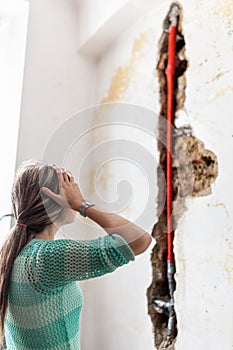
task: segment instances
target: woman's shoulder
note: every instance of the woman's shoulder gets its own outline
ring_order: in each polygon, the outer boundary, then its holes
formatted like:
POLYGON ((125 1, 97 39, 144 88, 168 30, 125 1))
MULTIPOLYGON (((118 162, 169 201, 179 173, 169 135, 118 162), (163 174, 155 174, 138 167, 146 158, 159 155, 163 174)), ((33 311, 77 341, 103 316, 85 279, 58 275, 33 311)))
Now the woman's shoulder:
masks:
POLYGON ((21 251, 19 255, 24 256, 28 256, 28 255, 32 256, 41 252, 43 252, 43 250, 54 249, 58 249, 62 247, 64 247, 72 240, 65 239, 49 240, 35 237, 29 241, 21 251))

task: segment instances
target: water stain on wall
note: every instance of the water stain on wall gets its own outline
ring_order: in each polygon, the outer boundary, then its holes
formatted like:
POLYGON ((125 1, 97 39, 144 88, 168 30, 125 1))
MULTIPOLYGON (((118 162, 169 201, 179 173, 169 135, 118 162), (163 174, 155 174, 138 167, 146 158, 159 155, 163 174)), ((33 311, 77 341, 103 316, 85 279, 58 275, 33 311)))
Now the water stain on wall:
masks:
MULTIPOLYGON (((114 102, 118 102, 122 100, 130 85, 134 77, 137 73, 137 67, 140 60, 142 58, 147 54, 146 46, 150 47, 150 43, 154 34, 151 28, 147 30, 142 32, 133 40, 131 54, 127 62, 122 66, 116 68, 112 78, 107 92, 105 97, 101 100, 101 104, 105 104, 114 102)), ((106 169, 104 175, 99 178, 98 182, 101 187, 106 189, 106 184, 110 176, 110 170, 106 169)), ((95 120, 101 122, 105 121, 107 119, 107 115, 105 115, 104 110, 100 108, 100 110, 95 116, 95 120)), ((99 134, 97 139, 101 139, 101 134, 99 134)), ((92 189, 93 187, 93 180, 92 182, 92 189)), ((108 109, 108 113, 111 108, 108 109)))
POLYGON ((228 254, 226 257, 225 264, 225 272, 226 272, 229 285, 231 285, 233 280, 233 256, 232 254, 228 254))
POLYGON ((220 78, 224 76, 226 74, 230 72, 228 69, 227 71, 221 72, 217 74, 210 80, 205 82, 206 84, 210 84, 216 81, 220 78))
POLYGON ((195 3, 195 10, 198 12, 196 13, 200 12, 204 13, 206 18, 215 19, 217 19, 221 24, 223 23, 226 29, 230 29, 233 28, 233 15, 232 6, 233 8, 232 0, 211 0, 211 8, 206 0, 197 0, 195 3))
POLYGON ((229 93, 229 92, 233 93, 233 87, 229 86, 230 87, 225 87, 218 90, 214 95, 214 96, 211 97, 210 102, 214 101, 216 99, 221 97, 225 95, 225 93, 229 93))
POLYGON ((131 56, 126 64, 117 68, 114 74, 107 93, 106 97, 102 99, 101 104, 106 103, 115 102, 119 101, 123 97, 129 86, 131 82, 133 77, 136 73, 137 66, 137 62, 141 56, 146 54, 145 51, 145 47, 150 39, 152 32, 151 30, 146 30, 148 31, 143 32, 136 38, 134 40, 132 47, 131 56))
MULTIPOLYGON (((186 209, 184 204, 186 196, 193 196, 208 195, 211 191, 211 186, 218 174, 218 167, 217 158, 215 154, 209 150, 206 150, 202 141, 195 137, 190 126, 176 129, 177 133, 174 137, 173 169, 174 177, 173 181, 174 191, 173 205, 174 205, 175 224, 178 224, 179 219, 183 214, 186 209), (188 157, 183 157, 184 152, 188 157)), ((159 192, 157 202, 158 210, 161 214, 158 221, 154 227, 152 235, 156 239, 157 243, 152 252, 151 259, 153 273, 152 278, 152 282, 147 292, 148 302, 148 311, 153 325, 154 331, 155 346, 159 348, 166 336, 168 317, 164 314, 156 313, 152 304, 152 300, 156 298, 169 301, 169 297, 167 275, 167 240, 166 211, 161 207, 164 206, 164 197, 163 178, 166 167, 166 149, 163 143, 159 142, 158 147, 160 154, 160 167, 158 168, 157 175, 159 192)), ((133 41, 131 56, 125 65, 116 68, 106 95, 100 103, 103 104, 120 101, 128 89, 133 78, 137 72, 137 63, 141 56, 145 54, 145 48, 150 38, 150 31, 143 32, 133 41)), ((186 96, 186 81, 185 72, 188 67, 188 61, 185 57, 185 42, 181 24, 182 14, 178 26, 177 48, 175 82, 174 105, 174 111, 183 108, 186 96)), ((167 53, 168 31, 164 30, 160 42, 160 50, 159 59, 156 67, 160 84, 160 91, 161 115, 163 119, 166 115, 167 94, 165 70, 167 63, 167 53)), ((159 132, 159 139, 164 141, 166 133, 166 129, 161 121, 158 126, 159 132)), ((100 181, 107 182, 108 173, 100 181)), ((175 339, 174 342, 166 349, 174 349, 175 339)), ((214 78, 218 79, 222 76, 222 72, 214 78)), ((185 269, 185 260, 183 263, 185 269)))
POLYGON ((233 28, 233 4, 232 0, 215 0, 213 3, 213 13, 215 17, 221 20, 222 23, 223 21, 225 25, 228 29, 233 28))

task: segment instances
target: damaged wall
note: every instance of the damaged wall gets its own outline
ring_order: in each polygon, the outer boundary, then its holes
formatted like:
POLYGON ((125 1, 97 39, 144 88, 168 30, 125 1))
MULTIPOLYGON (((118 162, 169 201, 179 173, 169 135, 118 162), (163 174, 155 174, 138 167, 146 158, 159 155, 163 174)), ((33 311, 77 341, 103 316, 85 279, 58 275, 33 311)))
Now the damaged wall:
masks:
MULTIPOLYGON (((176 140, 174 167, 179 167, 179 200, 174 208, 177 220, 180 218, 175 234, 175 250, 177 265, 177 290, 175 295, 178 324, 178 336, 175 345, 177 349, 204 349, 208 346, 222 346, 229 350, 233 344, 233 338, 229 330, 232 326, 232 310, 230 306, 230 296, 233 288, 231 267, 232 241, 232 219, 229 206, 231 200, 227 193, 227 181, 230 168, 224 148, 228 149, 232 141, 231 137, 232 123, 230 115, 229 105, 232 92, 230 81, 232 74, 230 53, 232 38, 230 27, 231 21, 228 2, 214 2, 206 4, 202 1, 184 1, 183 8, 183 31, 186 43, 185 50, 188 66, 180 85, 185 91, 178 91, 178 111, 176 117, 176 128, 184 133, 176 140), (191 190, 185 172, 181 170, 185 160, 182 156, 182 148, 188 148, 192 167, 191 190), (219 316, 223 318, 220 323, 215 321, 219 316), (225 297, 224 303, 218 301, 225 297), (213 237, 218 240, 213 244, 213 237), (206 307, 204 308, 203 293, 206 307)), ((171 2, 165 2, 144 17, 142 22, 138 22, 135 27, 118 39, 99 61, 99 80, 97 101, 106 103, 111 102, 126 102, 138 104, 159 112, 159 84, 157 80, 156 66, 158 62, 158 44, 162 31, 162 24, 171 2), (138 49, 135 53, 136 41, 138 49)), ((166 262, 166 250, 160 254, 161 260, 166 262)), ((145 275, 151 272, 143 266, 145 275)), ((138 142, 144 143, 145 139, 139 137, 138 142)), ((175 177, 173 186, 177 187, 177 181, 175 177)), ((110 172, 114 182, 114 171, 110 172)), ((106 191, 111 191, 110 183, 106 191)), ((162 233, 160 228, 158 235, 162 233)), ((141 258, 147 260, 146 256, 141 258)))
MULTIPOLYGON (((153 275, 152 282, 147 292, 148 300, 148 309, 153 324, 155 341, 155 345, 160 349, 166 348, 174 349, 177 335, 177 329, 176 306, 173 301, 173 291, 168 283, 167 260, 168 243, 167 234, 168 230, 167 205, 164 205, 165 193, 166 189, 163 185, 164 175, 163 173, 167 174, 167 125, 166 121, 167 117, 167 106, 168 94, 166 74, 166 68, 168 64, 168 41, 171 22, 171 13, 176 9, 177 16, 175 59, 174 86, 172 100, 173 100, 172 131, 173 146, 172 157, 172 184, 173 189, 172 202, 172 213, 173 231, 172 235, 176 235, 176 230, 182 217, 187 209, 185 203, 187 197, 207 195, 211 193, 211 186, 218 174, 218 164, 216 155, 212 152, 205 149, 204 144, 193 135, 191 125, 186 125, 176 128, 177 115, 178 111, 184 107, 186 93, 186 71, 188 67, 188 61, 185 54, 186 43, 182 25, 183 16, 182 7, 173 2, 170 7, 168 13, 163 22, 163 31, 159 43, 159 57, 157 67, 158 76, 160 87, 159 91, 161 107, 158 125, 158 147, 160 155, 160 166, 157 171, 158 185, 159 189, 158 194, 158 206, 160 214, 158 221, 155 225, 152 234, 156 239, 157 243, 152 252, 152 259, 153 275)), ((177 283, 173 281, 174 287, 177 283)), ((174 279, 173 274, 170 278, 174 279)))
MULTIPOLYGON (((232 0, 215 0, 208 2, 201 0, 186 0, 182 3, 184 15, 182 25, 186 43, 185 52, 189 65, 185 73, 186 97, 182 95, 184 105, 176 115, 176 128, 192 127, 192 137, 181 136, 175 147, 179 150, 176 160, 178 164, 182 165, 179 155, 186 140, 192 152, 196 177, 192 195, 184 199, 181 207, 186 208, 179 221, 175 234, 176 279, 177 283, 175 297, 178 326, 178 337, 175 345, 178 350, 232 349, 233 309, 232 304, 233 282, 233 234, 232 201, 233 195, 230 151, 233 141, 233 124, 230 105, 232 98, 232 0), (205 191, 199 196, 203 189, 202 176, 209 169, 213 176, 206 181, 205 191), (209 163, 209 155, 218 162, 218 176, 215 163, 209 163)), ((109 47, 97 57, 91 59, 87 56, 77 55, 78 47, 77 42, 83 42, 78 33, 80 23, 76 19, 81 16, 75 3, 59 2, 60 6, 52 2, 34 2, 30 16, 29 33, 18 154, 18 162, 25 158, 39 157, 47 140, 59 124, 76 111, 97 103, 124 102, 142 106, 159 114, 161 107, 159 101, 159 84, 156 68, 158 61, 158 43, 162 33, 163 22, 170 5, 170 1, 158 1, 150 11, 115 39, 109 47), (38 138, 38 130, 43 130, 42 137, 38 138), (42 30, 38 23, 44 18, 42 30), (55 23, 51 27, 51 17, 55 23)), ((82 286, 85 294, 85 301, 82 317, 81 340, 83 349, 113 350, 142 349, 155 349, 153 329, 147 306, 147 290, 152 281, 151 251, 149 250, 138 258, 136 262, 118 271, 112 276, 84 282, 82 286)), ((156 142, 142 132, 119 128, 109 134, 109 129, 99 131, 93 136, 96 143, 108 137, 123 137, 143 146, 158 162, 159 156, 156 142)), ((113 188, 119 181, 121 168, 111 164, 98 181, 104 198, 112 199, 113 188)), ((135 192, 137 200, 122 213, 133 220, 139 215, 141 205, 145 205, 145 193, 135 192)), ((154 211, 154 225, 157 220, 157 192, 150 204, 154 211)), ((135 171, 130 168, 128 181, 135 182, 135 171)), ((154 170, 154 186, 158 193, 156 166, 154 170)), ((96 26, 92 22, 92 29, 102 26, 96 17, 96 26)), ((103 116, 99 117, 101 121, 107 121, 103 116)), ((182 192, 190 189, 184 186, 182 192)))

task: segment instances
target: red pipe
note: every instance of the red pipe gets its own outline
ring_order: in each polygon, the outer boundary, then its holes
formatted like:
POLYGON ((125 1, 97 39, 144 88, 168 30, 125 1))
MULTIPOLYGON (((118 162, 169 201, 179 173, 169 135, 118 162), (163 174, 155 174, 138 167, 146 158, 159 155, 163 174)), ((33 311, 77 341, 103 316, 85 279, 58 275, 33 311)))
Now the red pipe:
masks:
POLYGON ((167 205, 167 223, 168 237, 167 235, 168 243, 168 250, 167 261, 172 263, 174 262, 173 243, 173 229, 172 206, 173 187, 172 176, 172 146, 173 110, 173 96, 174 82, 175 64, 176 42, 176 26, 171 26, 170 29, 168 44, 168 64, 166 68, 167 88, 167 137, 166 144, 167 152, 166 156, 167 162, 166 173, 167 183, 166 181, 167 205))

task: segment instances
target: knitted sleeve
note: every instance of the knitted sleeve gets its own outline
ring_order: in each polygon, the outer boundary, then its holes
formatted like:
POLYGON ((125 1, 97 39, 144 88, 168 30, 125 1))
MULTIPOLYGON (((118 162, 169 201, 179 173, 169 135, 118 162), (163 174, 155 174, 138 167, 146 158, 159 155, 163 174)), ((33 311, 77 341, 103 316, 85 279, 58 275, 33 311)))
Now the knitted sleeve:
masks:
POLYGON ((128 263, 131 260, 135 259, 133 251, 124 239, 120 236, 116 234, 112 234, 93 240, 71 240, 63 239, 51 241, 43 241, 38 250, 36 256, 36 262, 34 267, 35 277, 37 281, 45 286, 56 286, 73 281, 88 279, 100 276, 114 271, 116 268, 128 263))

